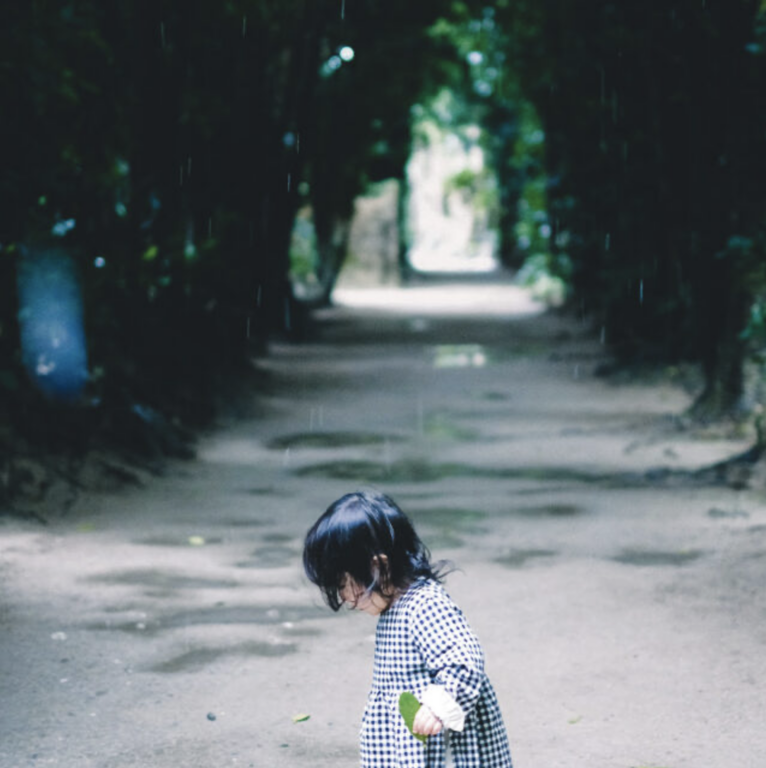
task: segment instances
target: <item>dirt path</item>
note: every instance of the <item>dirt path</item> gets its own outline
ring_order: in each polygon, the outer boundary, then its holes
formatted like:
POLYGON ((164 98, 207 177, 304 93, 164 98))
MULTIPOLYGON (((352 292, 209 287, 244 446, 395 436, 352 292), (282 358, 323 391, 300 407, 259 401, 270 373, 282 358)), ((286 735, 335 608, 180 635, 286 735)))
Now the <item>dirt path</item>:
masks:
POLYGON ((463 568, 447 582, 485 645, 489 670, 506 716, 517 768, 762 768, 766 763, 766 589, 766 500, 760 494, 644 480, 651 467, 694 468, 731 454, 745 444, 717 439, 700 440, 675 429, 673 418, 688 403, 684 392, 668 385, 614 386, 592 375, 604 351, 563 320, 538 316, 515 289, 505 286, 448 287, 369 295, 389 311, 358 308, 359 294, 344 295, 350 306, 325 312, 318 340, 305 345, 276 345, 266 365, 272 384, 261 416, 228 423, 200 444, 199 460, 175 466, 166 476, 128 493, 84 496, 66 519, 47 528, 5 520, 0 525, 0 766, 215 768, 222 766, 349 768, 357 765, 356 736, 371 669, 373 620, 363 615, 329 615, 301 576, 298 554, 305 529, 330 501, 350 489, 373 485, 390 493, 413 515, 436 557, 452 558, 463 568))

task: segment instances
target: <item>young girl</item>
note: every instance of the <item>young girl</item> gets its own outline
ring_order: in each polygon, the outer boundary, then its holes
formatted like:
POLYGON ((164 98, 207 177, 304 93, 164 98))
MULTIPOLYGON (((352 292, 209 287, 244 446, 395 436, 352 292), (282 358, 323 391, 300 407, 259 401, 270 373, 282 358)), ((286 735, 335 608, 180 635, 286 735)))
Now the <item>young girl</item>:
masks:
POLYGON ((362 768, 444 768, 448 733, 450 754, 456 768, 512 768, 509 746, 496 695, 485 673, 482 648, 463 615, 441 586, 441 574, 428 562, 431 555, 400 508, 386 495, 359 492, 346 495, 332 504, 307 533, 303 557, 307 577, 319 587, 328 605, 337 612, 344 603, 378 618, 372 686, 363 717, 360 744, 362 768), (409 732, 397 706, 401 692, 412 692, 422 704, 413 723, 413 732, 428 736, 425 746, 409 732))

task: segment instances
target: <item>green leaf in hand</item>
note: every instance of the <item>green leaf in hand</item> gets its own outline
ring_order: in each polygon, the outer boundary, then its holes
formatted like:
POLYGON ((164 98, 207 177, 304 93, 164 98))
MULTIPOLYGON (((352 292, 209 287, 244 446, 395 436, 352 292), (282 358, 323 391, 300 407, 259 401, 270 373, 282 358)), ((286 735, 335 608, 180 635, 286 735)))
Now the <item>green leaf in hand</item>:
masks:
POLYGON ((427 736, 420 734, 413 733, 413 725, 415 717, 421 705, 417 698, 411 693, 407 692, 403 692, 400 696, 399 701, 399 709, 402 716, 408 729, 413 736, 424 744, 427 740, 427 736))

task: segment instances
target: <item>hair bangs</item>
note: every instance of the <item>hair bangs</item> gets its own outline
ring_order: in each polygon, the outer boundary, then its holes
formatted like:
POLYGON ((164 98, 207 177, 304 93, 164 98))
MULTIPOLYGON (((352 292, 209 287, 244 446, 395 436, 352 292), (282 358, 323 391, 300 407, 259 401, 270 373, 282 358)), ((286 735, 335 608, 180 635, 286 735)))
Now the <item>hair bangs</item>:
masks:
POLYGON ((431 578, 441 582, 443 573, 431 566, 429 551, 417 535, 410 521, 392 499, 384 494, 356 492, 345 495, 331 505, 308 532, 305 540, 303 558, 304 568, 308 579, 318 587, 329 607, 337 612, 344 601, 340 594, 345 579, 350 578, 370 593, 376 592, 386 597, 391 597, 404 590, 418 578, 431 578))

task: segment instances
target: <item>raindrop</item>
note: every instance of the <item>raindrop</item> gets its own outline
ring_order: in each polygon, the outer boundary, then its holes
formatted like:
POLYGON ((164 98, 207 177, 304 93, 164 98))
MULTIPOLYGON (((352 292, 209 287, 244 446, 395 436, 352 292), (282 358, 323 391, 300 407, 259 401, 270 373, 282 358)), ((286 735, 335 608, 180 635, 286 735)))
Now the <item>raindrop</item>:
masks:
POLYGON ((472 51, 467 54, 466 58, 469 64, 477 66, 483 63, 484 59, 484 55, 479 51, 472 51))
POLYGON ((335 71, 341 67, 342 61, 340 57, 334 54, 327 62, 327 66, 330 71, 335 71))
POLYGON ((340 58, 345 62, 349 62, 353 60, 355 56, 355 52, 353 48, 349 46, 344 46, 340 49, 339 54, 340 58))
POLYGON ((606 233, 605 236, 605 240, 604 247, 605 251, 609 251, 610 247, 610 237, 611 239, 610 233, 606 233))
POLYGON ((574 379, 579 379, 579 368, 580 368, 579 364, 578 364, 574 366, 574 370, 573 373, 574 379))
POLYGON ((246 36, 247 28, 247 16, 243 16, 242 21, 242 36, 244 37, 246 36))
POLYGON ((115 212, 117 216, 121 218, 125 217, 127 213, 127 209, 123 202, 117 202, 115 205, 115 212))
POLYGON ((263 286, 259 285, 257 291, 256 301, 257 307, 261 308, 260 307, 262 302, 262 287, 263 286))
POLYGON ((600 101, 602 105, 606 102, 605 94, 605 71, 602 67, 600 70, 600 101))
POLYGON ((68 219, 61 221, 57 222, 52 228, 52 234, 59 237, 62 237, 75 227, 76 223, 75 219, 68 219))
POLYGON ((289 148, 293 147, 296 143, 296 134, 292 132, 286 132, 283 137, 283 143, 285 147, 289 148))
POLYGON ((642 278, 639 282, 639 302, 642 306, 644 302, 644 282, 642 278))
POLYGON ((291 175, 289 172, 287 175, 287 189, 288 193, 290 192, 291 188, 291 175))
POLYGON ((474 85, 474 90, 481 96, 487 97, 491 95, 493 91, 492 85, 485 80, 478 80, 474 85))
POLYGON ((346 5, 345 0, 342 0, 341 5, 341 19, 344 20, 345 18, 345 9, 346 5))
POLYGON ((606 342, 606 330, 605 325, 601 327, 600 340, 600 342, 603 346, 606 342))
POLYGON ((99 269, 103 268, 106 264, 106 262, 104 258, 100 256, 94 260, 94 266, 99 269))
POLYGON ((164 22, 160 22, 160 27, 161 45, 163 49, 164 49, 166 45, 165 32, 165 27, 164 22))
POLYGON ((291 448, 287 447, 284 453, 283 460, 283 466, 285 467, 289 466, 290 460, 290 449, 291 448))

